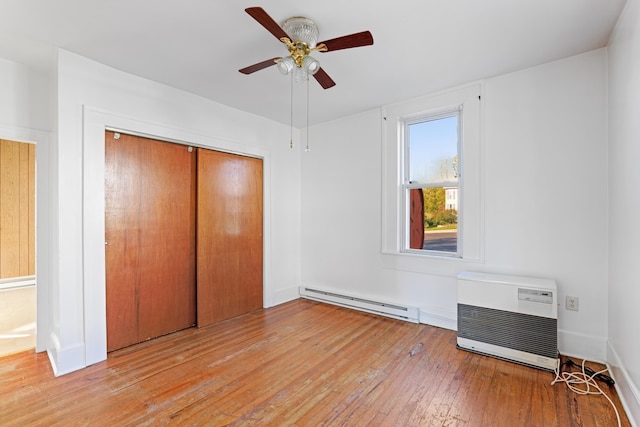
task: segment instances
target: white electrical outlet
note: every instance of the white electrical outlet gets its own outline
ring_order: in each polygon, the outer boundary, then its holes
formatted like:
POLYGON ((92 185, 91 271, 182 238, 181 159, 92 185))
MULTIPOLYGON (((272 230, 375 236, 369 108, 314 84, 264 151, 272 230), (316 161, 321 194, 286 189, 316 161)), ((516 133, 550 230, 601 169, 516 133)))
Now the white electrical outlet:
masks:
POLYGON ((579 298, 577 297, 570 296, 566 296, 566 309, 568 310, 575 311, 579 311, 579 298))

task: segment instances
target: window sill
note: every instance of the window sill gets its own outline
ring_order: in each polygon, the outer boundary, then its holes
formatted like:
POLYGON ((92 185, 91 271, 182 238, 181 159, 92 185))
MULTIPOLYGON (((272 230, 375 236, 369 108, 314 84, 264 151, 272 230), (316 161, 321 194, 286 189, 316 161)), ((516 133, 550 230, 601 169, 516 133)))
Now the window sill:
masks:
POLYGON ((433 258, 444 259, 451 259, 462 260, 462 256, 457 253, 447 252, 442 251, 420 250, 403 250, 396 253, 396 254, 401 255, 407 255, 419 257, 433 258))

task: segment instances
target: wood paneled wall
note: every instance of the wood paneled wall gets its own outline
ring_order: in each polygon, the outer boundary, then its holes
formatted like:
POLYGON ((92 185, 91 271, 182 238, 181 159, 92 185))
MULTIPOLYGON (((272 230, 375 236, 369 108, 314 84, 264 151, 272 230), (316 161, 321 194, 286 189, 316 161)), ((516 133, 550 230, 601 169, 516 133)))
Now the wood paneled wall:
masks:
POLYGON ((0 278, 27 276, 35 275, 35 145, 4 140, 0 140, 0 278))

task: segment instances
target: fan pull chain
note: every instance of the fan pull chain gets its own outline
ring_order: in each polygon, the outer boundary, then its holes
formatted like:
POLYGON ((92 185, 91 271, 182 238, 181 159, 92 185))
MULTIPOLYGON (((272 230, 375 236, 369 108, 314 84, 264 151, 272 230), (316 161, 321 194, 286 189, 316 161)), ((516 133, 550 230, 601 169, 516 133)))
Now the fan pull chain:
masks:
POLYGON ((310 151, 309 140, 309 107, 310 103, 309 100, 309 96, 310 76, 307 76, 307 95, 306 122, 306 146, 305 151, 308 152, 310 151))
POLYGON ((290 149, 293 149, 294 145, 293 144, 293 73, 291 73, 290 94, 290 149))

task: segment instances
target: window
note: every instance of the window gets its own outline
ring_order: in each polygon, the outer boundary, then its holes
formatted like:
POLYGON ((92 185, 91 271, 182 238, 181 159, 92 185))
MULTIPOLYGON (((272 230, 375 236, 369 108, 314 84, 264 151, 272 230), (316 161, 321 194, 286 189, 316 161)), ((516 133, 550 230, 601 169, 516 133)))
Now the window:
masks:
POLYGON ((404 122, 403 143, 403 181, 404 211, 402 215, 405 225, 402 251, 432 251, 447 255, 458 255, 458 194, 460 190, 459 181, 459 131, 460 117, 459 110, 449 112, 419 118, 404 122))
POLYGON ((438 271, 442 259, 472 261, 482 260, 483 213, 481 194, 482 181, 481 166, 481 84, 474 84, 392 105, 382 109, 383 138, 382 145, 382 161, 381 250, 383 254, 404 256, 400 258, 387 258, 390 267, 429 272, 438 271), (440 238, 448 233, 449 241, 429 242, 429 233, 440 230, 440 238))

